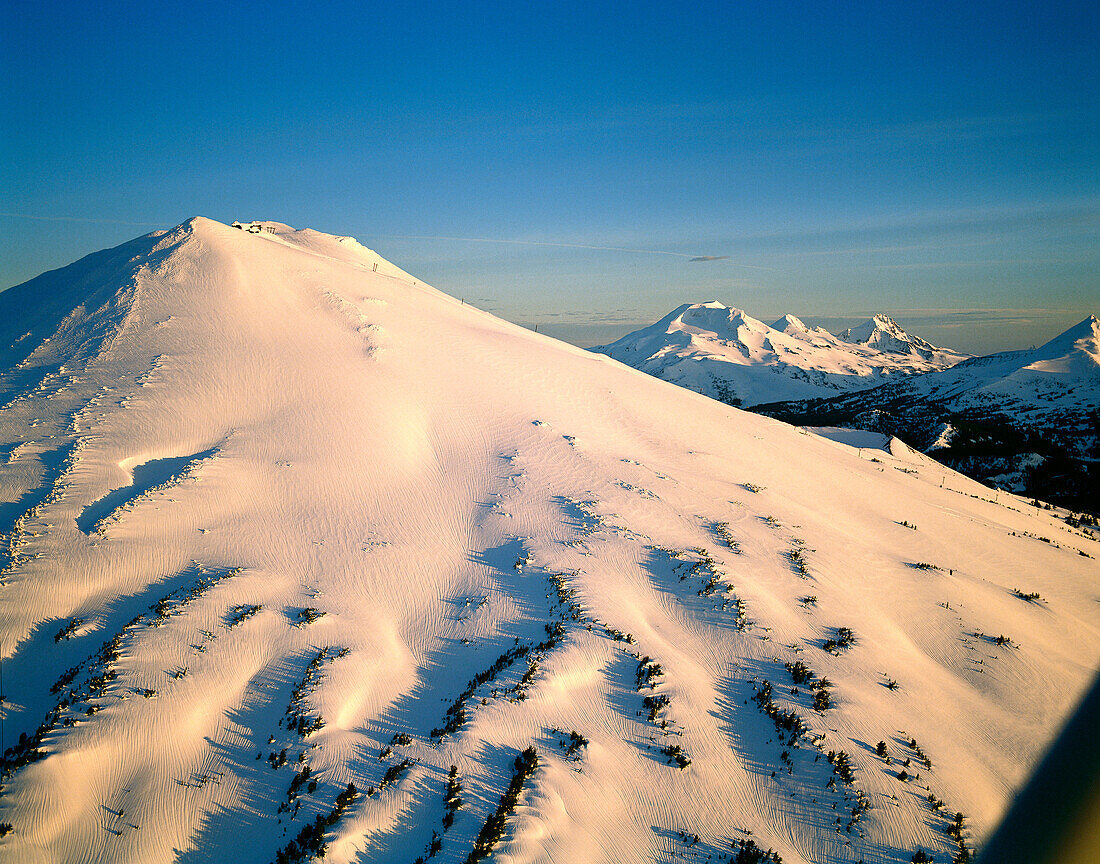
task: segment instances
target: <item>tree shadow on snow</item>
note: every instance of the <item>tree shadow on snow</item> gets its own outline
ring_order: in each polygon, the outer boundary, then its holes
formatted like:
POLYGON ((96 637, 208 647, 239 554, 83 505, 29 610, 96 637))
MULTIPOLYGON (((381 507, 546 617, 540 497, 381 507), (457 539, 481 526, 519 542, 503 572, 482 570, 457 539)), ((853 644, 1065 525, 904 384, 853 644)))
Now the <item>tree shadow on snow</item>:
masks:
POLYGON ((236 776, 241 796, 232 806, 216 805, 204 814, 191 837, 191 850, 178 851, 177 864, 197 864, 209 861, 209 850, 218 848, 269 849, 264 858, 274 859, 276 851, 297 835, 301 828, 318 814, 329 812, 336 795, 343 789, 330 782, 321 782, 315 794, 302 796, 302 807, 295 820, 288 812, 278 813, 279 805, 286 801, 289 784, 299 769, 298 754, 309 750, 310 742, 278 725, 314 652, 279 657, 259 670, 249 682, 244 702, 228 713, 229 719, 243 729, 244 741, 235 744, 207 739, 211 754, 200 769, 175 781, 183 786, 202 785, 219 772, 236 776), (269 753, 280 753, 284 747, 287 752, 287 763, 275 769, 267 757, 269 753), (270 735, 276 742, 268 743, 270 735))
MULTIPOLYGON (((823 848, 820 860, 840 864, 862 859, 889 862, 908 862, 912 853, 886 846, 870 837, 859 837, 859 830, 876 818, 873 809, 863 816, 862 823, 849 833, 847 827, 864 771, 857 764, 854 785, 848 786, 834 771, 825 754, 803 735, 796 747, 790 745, 790 733, 778 731, 774 722, 754 701, 753 677, 773 684, 773 700, 780 711, 795 711, 814 730, 831 730, 829 714, 818 714, 807 707, 808 691, 800 686, 798 697, 790 694, 791 680, 781 665, 769 661, 749 660, 734 668, 721 686, 715 709, 710 712, 719 722, 742 766, 756 777, 756 785, 773 799, 778 819, 813 829, 818 850, 823 848), (780 757, 786 751, 789 763, 780 757)), ((830 731, 824 750, 872 751, 869 745, 839 736, 830 731)), ((881 802, 874 797, 871 806, 878 807, 881 802)))
POLYGON ((430 860, 441 863, 463 861, 472 849, 475 839, 488 818, 495 811, 512 778, 512 767, 522 748, 518 749, 479 742, 474 751, 459 758, 459 780, 462 785, 462 807, 456 812, 453 825, 444 832, 442 822, 445 812, 444 801, 447 772, 441 768, 419 766, 427 769, 418 777, 407 804, 393 826, 371 837, 368 846, 357 854, 355 860, 360 862, 399 861, 411 862, 420 856, 426 857, 434 834, 438 833, 443 848, 430 860))
MULTIPOLYGON (((58 639, 56 635, 72 619, 56 618, 38 621, 30 637, 20 642, 15 653, 4 660, 4 678, 6 702, 5 728, 6 740, 14 740, 22 730, 31 735, 47 711, 57 705, 60 698, 68 692, 69 684, 55 693, 49 691, 65 670, 80 669, 72 679, 72 687, 84 679, 88 666, 105 644, 137 616, 148 612, 163 597, 175 595, 202 577, 216 576, 229 571, 224 568, 204 569, 197 565, 191 565, 148 584, 130 594, 115 596, 102 607, 79 611, 75 617, 84 619, 85 623, 71 637, 58 639)), ((54 734, 64 734, 65 728, 59 727, 54 734)))
POLYGON ((726 633, 738 631, 736 599, 736 590, 726 591, 726 586, 732 584, 726 579, 720 579, 708 588, 711 574, 706 571, 692 572, 692 564, 703 559, 694 550, 684 550, 685 558, 674 557, 670 551, 656 547, 648 547, 642 563, 654 589, 672 600, 673 606, 682 610, 685 615, 706 626, 715 628, 726 633))
MULTIPOLYGON (((76 441, 42 453, 38 458, 42 468, 41 480, 35 488, 26 490, 14 501, 0 503, 0 532, 8 535, 12 532, 19 517, 43 501, 55 487, 64 469, 66 461, 75 450, 76 441)), ((12 449, 17 445, 10 445, 12 449)))

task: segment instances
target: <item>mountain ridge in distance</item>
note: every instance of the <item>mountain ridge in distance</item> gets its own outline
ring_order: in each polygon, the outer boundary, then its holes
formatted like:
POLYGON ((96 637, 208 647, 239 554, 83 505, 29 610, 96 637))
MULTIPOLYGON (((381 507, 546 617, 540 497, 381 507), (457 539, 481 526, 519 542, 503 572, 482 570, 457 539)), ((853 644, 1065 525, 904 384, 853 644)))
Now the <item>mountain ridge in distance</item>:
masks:
POLYGON ((1092 315, 1037 348, 1004 352, 965 360, 952 367, 891 382, 868 391, 831 398, 757 405, 755 411, 801 425, 847 426, 902 436, 911 445, 975 479, 1021 494, 1096 514, 1100 509, 1096 466, 1100 461, 1100 321, 1092 315))
POLYGON ((846 426, 895 436, 980 482, 1080 510, 1100 511, 1095 465, 1100 464, 1100 358, 1097 320, 1091 315, 1038 348, 974 357, 948 352, 904 331, 893 319, 880 314, 835 336, 787 314, 770 327, 716 301, 705 304, 684 304, 658 322, 596 349, 640 370, 733 405, 807 427, 846 426))
POLYGON ((818 398, 875 387, 887 380, 944 368, 970 356, 937 347, 918 337, 911 336, 886 315, 875 315, 863 324, 835 336, 822 328, 809 328, 795 316, 788 314, 769 326, 734 307, 715 301, 699 304, 683 304, 656 323, 625 336, 611 344, 592 348, 638 369, 742 408, 779 400, 818 398))

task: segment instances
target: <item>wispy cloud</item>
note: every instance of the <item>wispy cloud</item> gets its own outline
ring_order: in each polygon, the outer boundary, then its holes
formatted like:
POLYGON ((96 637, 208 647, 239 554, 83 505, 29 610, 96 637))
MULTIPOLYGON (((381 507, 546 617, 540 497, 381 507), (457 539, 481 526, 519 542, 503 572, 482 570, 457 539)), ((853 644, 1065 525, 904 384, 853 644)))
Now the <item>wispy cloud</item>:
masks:
MULTIPOLYGON (((972 330, 976 327, 1045 325, 1053 321, 1068 321, 1084 314, 1079 310, 1055 308, 988 308, 954 309, 932 307, 908 309, 892 307, 885 311, 908 328, 922 328, 933 327, 940 331, 972 330)), ((804 320, 829 329, 837 330, 884 310, 877 309, 861 311, 855 310, 849 315, 805 315, 804 320)))
POLYGON ((999 241, 991 237, 977 240, 961 241, 949 241, 945 240, 930 242, 879 245, 871 244, 849 245, 819 249, 802 249, 785 252, 766 252, 767 258, 782 260, 791 258, 872 255, 895 255, 905 253, 939 251, 946 249, 972 248, 992 245, 999 241))
POLYGON ((1051 123, 1058 115, 1031 113, 1010 113, 1002 114, 934 118, 897 123, 877 121, 841 120, 803 124, 798 127, 808 137, 836 140, 849 136, 870 137, 880 142, 917 141, 925 144, 933 140, 965 140, 1016 134, 1051 123))
POLYGON ((1061 265, 1072 264, 1077 262, 1065 259, 1037 258, 1024 258, 1022 259, 1002 259, 958 260, 879 264, 857 265, 854 269, 865 270, 917 270, 974 267, 1009 266, 1015 267, 1041 265, 1061 265))
POLYGON ((602 311, 589 311, 577 310, 532 312, 527 315, 530 319, 541 321, 551 321, 564 324, 579 325, 598 325, 632 323, 641 320, 648 320, 646 315, 641 309, 617 309, 602 311))
MULTIPOLYGON (((930 306, 905 308, 890 305, 888 311, 889 315, 904 316, 908 319, 913 320, 925 317, 940 320, 952 319, 957 320, 1013 320, 1029 318, 1040 318, 1057 317, 1077 312, 1074 308, 1050 307, 974 307, 958 308, 930 306)), ((812 312, 806 313, 806 317, 818 320, 848 320, 852 318, 863 318, 885 311, 881 308, 856 308, 844 315, 819 315, 812 312)))
MULTIPOLYGON (((543 134, 550 129, 557 135, 572 135, 597 132, 637 134, 648 129, 673 129, 680 135, 706 136, 718 129, 736 128, 741 141, 798 149, 807 144, 845 146, 857 141, 859 145, 940 141, 957 141, 1014 136, 1046 128, 1066 116, 1058 113, 1020 112, 931 117, 901 122, 870 118, 826 118, 794 108, 777 116, 768 106, 751 100, 719 101, 621 105, 593 114, 566 113, 558 109, 528 112, 528 122, 508 127, 508 133, 525 136, 543 134)), ((472 126, 494 121, 494 114, 466 118, 472 126)))
POLYGON ((772 240, 793 243, 819 242, 823 243, 844 238, 862 237, 868 233, 920 230, 940 233, 946 230, 955 231, 962 228, 988 231, 1016 227, 1056 226, 1061 229, 1073 225, 1095 232, 1100 228, 1100 197, 1082 198, 1039 202, 1022 205, 983 208, 967 207, 877 213, 867 217, 847 220, 842 224, 828 224, 719 235, 708 239, 712 243, 753 243, 772 240))

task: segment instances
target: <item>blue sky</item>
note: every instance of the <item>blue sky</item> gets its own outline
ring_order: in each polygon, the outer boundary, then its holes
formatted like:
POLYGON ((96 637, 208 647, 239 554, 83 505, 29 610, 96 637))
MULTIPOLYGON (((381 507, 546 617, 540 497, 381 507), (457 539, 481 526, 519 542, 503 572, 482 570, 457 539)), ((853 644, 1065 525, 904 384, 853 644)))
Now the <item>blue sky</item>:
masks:
POLYGON ((1100 308, 1100 16, 1095 3, 496 3, 306 4, 273 2, 6 4, 0 32, 0 286, 10 286, 90 252, 197 214, 223 220, 265 218, 352 235, 437 287, 512 319, 585 344, 615 337, 688 301, 719 299, 765 319, 787 312, 832 325, 884 310, 927 339, 978 353, 1041 342, 1100 308), (692 263, 700 255, 730 258, 692 263))

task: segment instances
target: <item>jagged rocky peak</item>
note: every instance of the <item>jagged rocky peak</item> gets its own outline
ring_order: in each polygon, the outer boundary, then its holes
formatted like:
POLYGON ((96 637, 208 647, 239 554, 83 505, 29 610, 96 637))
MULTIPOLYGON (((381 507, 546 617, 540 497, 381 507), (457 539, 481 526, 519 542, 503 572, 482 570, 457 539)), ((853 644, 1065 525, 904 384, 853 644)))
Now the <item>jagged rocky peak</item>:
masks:
POLYGON ((904 339, 907 335, 902 327, 889 316, 882 314, 875 314, 862 324, 852 328, 846 328, 839 336, 849 342, 864 344, 871 342, 882 334, 888 334, 895 337, 904 339))
POLYGON ((838 335, 843 340, 854 344, 858 344, 894 353, 917 354, 927 358, 938 349, 924 339, 910 335, 892 318, 883 314, 876 314, 859 326, 847 329, 838 335))

